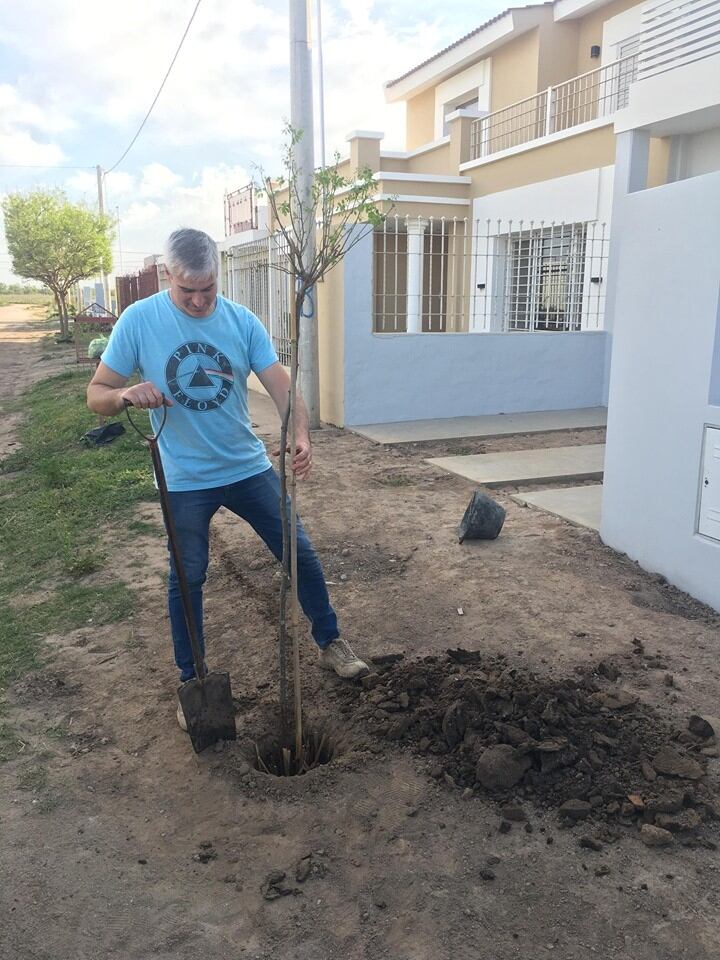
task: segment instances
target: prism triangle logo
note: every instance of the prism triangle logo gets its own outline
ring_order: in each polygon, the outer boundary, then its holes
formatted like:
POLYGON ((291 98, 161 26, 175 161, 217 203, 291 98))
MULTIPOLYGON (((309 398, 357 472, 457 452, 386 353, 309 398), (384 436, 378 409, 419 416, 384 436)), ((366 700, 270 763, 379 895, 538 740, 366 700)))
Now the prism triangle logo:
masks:
POLYGON ((188 386, 191 388, 206 387, 213 387, 213 382, 200 364, 198 364, 188 386))
POLYGON ((165 373, 169 393, 176 402, 189 409, 201 412, 216 409, 225 402, 233 389, 234 375, 230 361, 224 353, 209 343, 198 341, 191 341, 183 344, 172 353, 166 362, 165 373))

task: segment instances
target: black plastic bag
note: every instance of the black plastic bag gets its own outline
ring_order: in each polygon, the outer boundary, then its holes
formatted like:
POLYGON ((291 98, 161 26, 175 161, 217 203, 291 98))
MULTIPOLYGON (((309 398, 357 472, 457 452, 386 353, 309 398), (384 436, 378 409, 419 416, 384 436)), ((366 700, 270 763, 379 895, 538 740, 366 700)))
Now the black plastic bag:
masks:
POLYGON ((125 433, 125 429, 122 423, 117 422, 113 422, 92 429, 86 432, 80 439, 89 446, 102 446, 110 443, 119 436, 125 433))
POLYGON ((505 509, 486 494, 476 491, 466 510, 458 529, 459 543, 467 539, 496 539, 502 529, 506 514, 505 509))

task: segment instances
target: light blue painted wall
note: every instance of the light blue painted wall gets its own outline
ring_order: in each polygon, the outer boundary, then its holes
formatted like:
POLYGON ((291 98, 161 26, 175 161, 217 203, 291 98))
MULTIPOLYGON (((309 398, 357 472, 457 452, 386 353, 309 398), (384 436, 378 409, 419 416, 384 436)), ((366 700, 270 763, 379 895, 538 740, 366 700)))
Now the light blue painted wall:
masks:
POLYGON ((607 335, 603 332, 565 334, 456 334, 376 335, 372 333, 372 236, 367 236, 347 254, 344 267, 345 347, 344 351, 345 423, 351 425, 409 420, 601 406, 606 402, 606 371, 607 335))
POLYGON ((601 535, 604 541, 708 604, 720 610, 720 544, 696 534, 704 424, 720 426, 720 407, 711 386, 719 314, 720 284, 720 172, 623 195, 613 208, 612 244, 616 247, 613 344, 601 535))

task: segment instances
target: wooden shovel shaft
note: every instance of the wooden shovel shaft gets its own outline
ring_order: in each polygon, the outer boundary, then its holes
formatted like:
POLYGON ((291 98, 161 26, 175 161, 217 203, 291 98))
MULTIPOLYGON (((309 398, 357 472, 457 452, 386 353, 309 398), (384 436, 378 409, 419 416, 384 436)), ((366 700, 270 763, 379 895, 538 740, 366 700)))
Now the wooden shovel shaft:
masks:
POLYGON ((175 524, 170 506, 170 500, 158 445, 157 437, 146 437, 150 450, 159 492, 162 511, 166 530, 181 595, 181 600, 191 645, 196 675, 201 682, 206 673, 204 661, 201 650, 190 595, 189 587, 177 540, 175 524))

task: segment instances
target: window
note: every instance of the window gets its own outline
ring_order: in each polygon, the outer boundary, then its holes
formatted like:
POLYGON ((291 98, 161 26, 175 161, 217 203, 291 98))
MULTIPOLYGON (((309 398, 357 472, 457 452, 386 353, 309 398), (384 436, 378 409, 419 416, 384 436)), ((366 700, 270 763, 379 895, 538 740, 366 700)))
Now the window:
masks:
POLYGON ((640 35, 627 38, 616 44, 616 55, 618 61, 623 61, 618 64, 617 89, 617 100, 616 109, 622 109, 628 106, 630 85, 635 81, 637 74, 637 66, 640 47, 640 35))
POLYGON ((447 119, 448 116, 458 110, 465 109, 471 109, 477 111, 479 100, 477 89, 472 95, 467 94, 462 98, 456 98, 443 106, 443 137, 449 135, 450 129, 447 119))
POLYGON ((584 224, 571 224, 533 230, 518 234, 510 234, 508 238, 508 265, 506 273, 505 312, 505 328, 509 331, 575 331, 580 330, 585 266, 586 229, 584 224))

